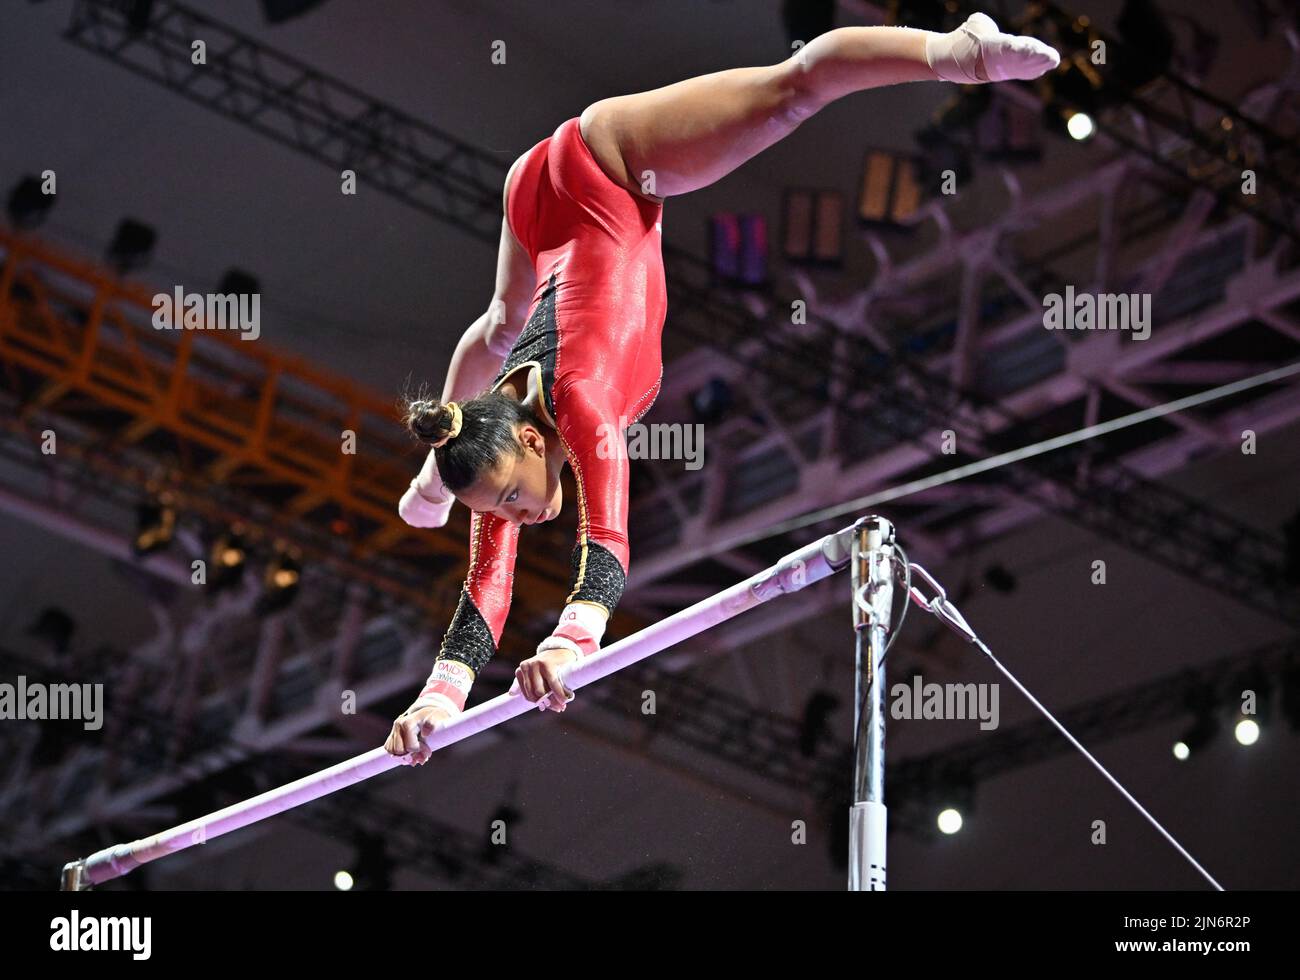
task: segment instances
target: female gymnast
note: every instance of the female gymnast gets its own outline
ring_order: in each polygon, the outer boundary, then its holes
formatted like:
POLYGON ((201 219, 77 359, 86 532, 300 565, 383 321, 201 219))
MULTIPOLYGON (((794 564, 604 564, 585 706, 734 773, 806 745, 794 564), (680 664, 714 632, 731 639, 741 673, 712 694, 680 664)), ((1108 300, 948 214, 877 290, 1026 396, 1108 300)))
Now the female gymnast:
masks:
POLYGON ((506 176, 495 293, 487 312, 465 332, 454 353, 440 400, 418 399, 408 403, 406 422, 416 436, 433 447, 398 507, 404 521, 419 528, 444 526, 454 499, 472 510, 469 567, 460 598, 425 688, 395 723, 384 747, 408 764, 424 764, 430 753, 422 738, 462 711, 477 672, 495 653, 508 614, 519 527, 555 519, 562 506, 560 473, 567 462, 577 487, 578 527, 569 594, 555 630, 516 671, 515 690, 540 707, 562 712, 574 695, 563 682, 562 668, 595 652, 623 591, 630 560, 627 533, 629 471, 626 454, 601 451, 606 427, 635 422, 654 404, 661 378, 661 331, 667 311, 660 225, 664 199, 710 185, 783 137, 829 103, 850 93, 908 81, 941 80, 965 84, 1038 77, 1060 63, 1056 51, 1036 39, 1005 34, 984 14, 975 14, 949 34, 894 27, 845 27, 818 36, 781 64, 720 71, 647 92, 597 101, 517 159, 506 176))

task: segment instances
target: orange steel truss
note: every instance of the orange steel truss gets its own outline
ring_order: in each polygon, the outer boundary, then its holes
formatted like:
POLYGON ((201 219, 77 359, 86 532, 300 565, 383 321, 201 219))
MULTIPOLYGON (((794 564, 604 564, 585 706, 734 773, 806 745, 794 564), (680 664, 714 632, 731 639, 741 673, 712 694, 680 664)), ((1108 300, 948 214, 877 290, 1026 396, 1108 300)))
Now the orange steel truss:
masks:
MULTIPOLYGON (((12 388, 24 415, 43 410, 95 432, 95 446, 71 446, 107 478, 144 484, 145 475, 114 463, 112 449, 142 453, 170 472, 186 511, 222 521, 236 517, 207 499, 211 487, 236 488, 272 518, 257 522, 264 534, 291 536, 294 529, 311 529, 317 541, 328 535, 330 547, 316 549, 318 558, 345 558, 348 571, 446 621, 464 575, 468 544, 466 512, 458 508, 451 524, 437 532, 410 528, 396 515, 396 504, 423 457, 397 421, 396 402, 272 347, 263 340, 246 341, 227 329, 155 329, 151 291, 87 260, 0 225, 0 363, 5 368, 0 388, 12 388), (406 562, 429 586, 415 588, 369 569, 377 555, 406 562), (355 433, 355 452, 343 452, 345 432, 355 433)), ((559 607, 564 596, 572 540, 561 528, 537 527, 523 541, 516 570, 513 621, 559 607)))

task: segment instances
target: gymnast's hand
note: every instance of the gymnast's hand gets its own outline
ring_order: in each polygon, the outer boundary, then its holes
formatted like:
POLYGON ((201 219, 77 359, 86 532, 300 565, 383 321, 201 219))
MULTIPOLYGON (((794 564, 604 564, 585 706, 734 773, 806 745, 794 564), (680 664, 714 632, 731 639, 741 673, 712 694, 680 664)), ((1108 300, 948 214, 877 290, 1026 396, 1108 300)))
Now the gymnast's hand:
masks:
POLYGON ((402 765, 423 765, 433 753, 422 740, 451 719, 451 713, 439 706, 426 706, 407 710, 394 721, 392 730, 383 747, 392 755, 403 757, 402 765))
POLYGON ((515 672, 516 679, 509 693, 522 693, 527 700, 538 703, 539 710, 547 709, 558 712, 564 711, 567 703, 572 701, 575 695, 562 680, 560 668, 575 662, 575 653, 565 649, 549 649, 541 652, 521 663, 515 672))
POLYGON ((431 450, 427 455, 419 473, 411 481, 398 506, 399 514, 406 523, 416 528, 437 528, 446 525, 455 497, 444 484, 436 464, 435 453, 431 450))

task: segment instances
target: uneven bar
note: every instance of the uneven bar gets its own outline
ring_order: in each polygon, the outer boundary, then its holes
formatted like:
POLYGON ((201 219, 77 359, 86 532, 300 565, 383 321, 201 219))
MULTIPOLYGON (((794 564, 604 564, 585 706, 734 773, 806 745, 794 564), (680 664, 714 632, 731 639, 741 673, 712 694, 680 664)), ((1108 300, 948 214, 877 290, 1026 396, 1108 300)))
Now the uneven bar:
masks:
MULTIPOLYGON (((854 526, 833 533, 791 553, 752 577, 607 647, 567 671, 563 678, 574 691, 783 594, 793 593, 847 566, 851 554, 854 526)), ((146 838, 109 847, 64 866, 62 877, 63 890, 79 890, 121 876, 141 865, 249 825, 347 787, 400 765, 400 760, 380 747, 307 777, 146 838)), ((427 738, 427 745, 435 751, 537 708, 521 695, 503 694, 472 708, 427 738)))

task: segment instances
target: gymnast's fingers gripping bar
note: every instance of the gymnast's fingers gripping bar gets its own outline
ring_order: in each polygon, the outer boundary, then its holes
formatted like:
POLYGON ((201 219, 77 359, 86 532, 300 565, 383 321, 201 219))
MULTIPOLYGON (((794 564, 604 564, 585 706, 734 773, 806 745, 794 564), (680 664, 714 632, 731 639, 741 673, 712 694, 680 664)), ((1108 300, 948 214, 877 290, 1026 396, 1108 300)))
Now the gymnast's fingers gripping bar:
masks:
MULTIPOLYGON (((750 578, 615 643, 577 664, 563 676, 566 684, 575 690, 650 656, 782 594, 793 593, 848 566, 855 527, 850 526, 795 551, 750 578)), ((401 765, 401 760, 381 747, 270 791, 151 836, 104 849, 63 867, 62 885, 65 890, 79 890, 120 876, 143 864, 260 821, 339 790, 401 765)), ((467 711, 425 739, 433 752, 536 708, 520 694, 502 694, 467 711)))

